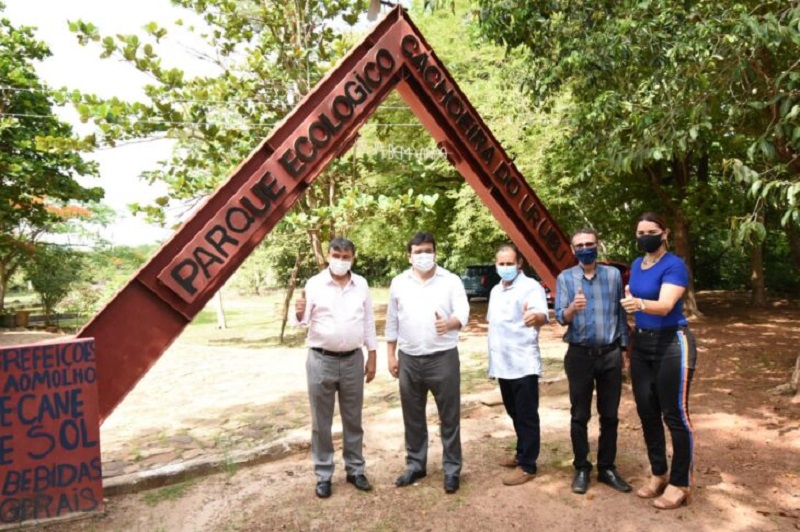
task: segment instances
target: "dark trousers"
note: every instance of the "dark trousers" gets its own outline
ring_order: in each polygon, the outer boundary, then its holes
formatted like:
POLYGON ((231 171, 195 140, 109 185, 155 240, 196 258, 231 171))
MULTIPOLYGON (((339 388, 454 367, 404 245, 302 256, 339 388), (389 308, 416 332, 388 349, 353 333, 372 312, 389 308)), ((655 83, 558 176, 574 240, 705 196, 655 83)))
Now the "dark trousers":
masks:
POLYGON ((573 464, 576 470, 592 470, 592 464, 588 459, 590 450, 587 427, 591 416, 592 398, 596 384, 597 394, 597 409, 599 416, 600 431, 597 456, 597 466, 600 471, 614 468, 617 448, 618 412, 621 394, 622 374, 621 351, 619 347, 604 353, 594 352, 578 346, 570 345, 566 354, 564 363, 569 385, 569 393, 571 405, 571 426, 570 431, 574 457, 573 464))
POLYGON ((401 402, 405 432, 406 456, 407 469, 414 471, 426 471, 428 446, 428 432, 426 415, 427 395, 429 391, 433 394, 437 407, 440 421, 440 434, 443 447, 443 468, 445 476, 459 476, 462 468, 462 453, 460 435, 460 362, 457 347, 436 354, 417 356, 412 356, 400 351, 399 366, 399 381, 401 402))
POLYGON ((690 486, 693 464, 694 436, 689 417, 688 404, 690 382, 693 376, 696 358, 696 345, 694 335, 686 328, 636 331, 631 358, 631 376, 638 414, 640 419, 653 475, 665 475, 668 469, 664 426, 665 422, 670 432, 673 449, 672 466, 670 472, 670 484, 680 487, 690 486))
POLYGON ((517 438, 516 451, 517 462, 524 471, 533 474, 537 473, 537 462, 540 451, 540 420, 538 412, 539 400, 538 375, 530 375, 517 379, 498 379, 504 406, 513 423, 517 438))

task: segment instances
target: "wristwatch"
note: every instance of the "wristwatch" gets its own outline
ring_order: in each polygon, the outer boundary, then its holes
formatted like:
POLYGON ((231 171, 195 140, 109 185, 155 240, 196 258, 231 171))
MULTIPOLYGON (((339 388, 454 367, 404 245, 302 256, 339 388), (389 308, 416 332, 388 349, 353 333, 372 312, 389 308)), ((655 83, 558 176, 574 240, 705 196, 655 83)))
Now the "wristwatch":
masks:
POLYGON ((639 298, 639 299, 641 306, 640 311, 644 311, 646 308, 646 306, 643 298, 639 298))

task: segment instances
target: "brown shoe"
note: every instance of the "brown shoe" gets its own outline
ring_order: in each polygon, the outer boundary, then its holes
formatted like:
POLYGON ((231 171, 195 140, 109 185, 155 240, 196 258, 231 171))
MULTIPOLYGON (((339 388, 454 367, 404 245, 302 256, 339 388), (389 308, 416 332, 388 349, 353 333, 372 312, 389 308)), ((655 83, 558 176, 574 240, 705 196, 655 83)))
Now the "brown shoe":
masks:
POLYGON ((668 484, 668 476, 666 475, 652 475, 649 480, 648 484, 647 484, 636 491, 637 498, 654 498, 663 493, 668 484))
POLYGON ((669 484, 664 491, 663 495, 653 501, 653 506, 659 509, 669 510, 670 509, 675 509, 684 505, 689 505, 691 498, 691 489, 688 487, 679 487, 669 484))
POLYGON ((534 473, 528 473, 524 471, 521 467, 517 467, 512 471, 504 476, 502 480, 503 484, 509 486, 521 485, 535 478, 536 474, 534 473))
POLYGON ((515 468, 519 466, 519 464, 515 456, 513 458, 502 460, 497 463, 502 467, 511 468, 515 468))

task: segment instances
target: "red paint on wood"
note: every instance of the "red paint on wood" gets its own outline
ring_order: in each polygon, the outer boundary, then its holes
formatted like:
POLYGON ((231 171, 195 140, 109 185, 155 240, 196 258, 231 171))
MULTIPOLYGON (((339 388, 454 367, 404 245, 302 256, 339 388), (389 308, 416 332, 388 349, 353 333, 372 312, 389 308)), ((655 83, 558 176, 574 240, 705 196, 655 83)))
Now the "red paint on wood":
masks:
POLYGON ((100 453, 96 360, 94 342, 91 338, 0 348, 0 504, 0 525, 38 519, 52 518, 78 512, 90 512, 100 509, 102 501, 102 473, 100 453))

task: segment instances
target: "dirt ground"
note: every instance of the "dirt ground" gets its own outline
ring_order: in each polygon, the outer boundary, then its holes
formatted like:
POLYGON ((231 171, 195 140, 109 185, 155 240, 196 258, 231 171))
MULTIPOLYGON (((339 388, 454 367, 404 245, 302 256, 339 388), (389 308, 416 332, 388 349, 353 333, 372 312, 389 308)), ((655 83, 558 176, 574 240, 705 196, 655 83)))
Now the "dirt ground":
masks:
MULTIPOLYGON (((462 365, 464 470, 460 492, 448 496, 442 491, 441 450, 434 411, 429 409, 430 443, 428 477, 403 490, 393 487, 394 478, 404 470, 402 423, 395 384, 386 373, 384 350, 379 351, 379 377, 367 388, 365 406, 365 450, 367 473, 376 489, 369 493, 359 492, 344 482, 344 470, 339 453, 331 499, 319 500, 313 494, 315 479, 306 453, 258 466, 235 469, 168 488, 108 499, 105 517, 52 526, 47 530, 247 530, 487 530, 492 529, 555 530, 800 530, 800 405, 790 397, 771 395, 768 391, 787 380, 800 346, 800 306, 797 301, 775 300, 764 310, 749 306, 746 294, 700 293, 699 302, 704 315, 692 323, 699 343, 698 367, 691 391, 690 408, 696 441, 695 498, 689 507, 673 511, 658 511, 632 494, 620 494, 594 481, 584 497, 569 492, 572 474, 569 432, 569 404, 558 358, 563 356, 562 329, 556 325, 543 328, 542 349, 550 364, 541 392, 542 451, 538 478, 519 487, 504 487, 500 480, 504 472, 496 463, 509 455, 514 446, 513 429, 501 405, 485 406, 479 399, 493 394, 493 384, 485 379, 485 356, 462 365)), ((176 433, 187 432, 186 423, 226 423, 249 404, 266 405, 249 408, 249 414, 307 421, 301 350, 278 354, 253 377, 253 350, 228 356, 224 348, 215 348, 212 356, 184 347, 183 357, 195 356, 193 363, 160 361, 150 373, 157 373, 163 364, 173 364, 151 383, 149 374, 103 427, 103 439, 121 448, 147 426, 176 426, 176 433), (197 382, 202 364, 210 364, 220 376, 218 382, 197 382), (211 412, 203 417, 179 414, 184 405, 211 412), (238 388, 222 375, 231 372, 249 384, 238 388), (216 405, 213 391, 233 397, 233 402, 216 405), (219 367, 220 355, 227 361, 219 367)), ((648 475, 644 443, 629 384, 625 384, 620 414, 618 469, 636 488, 648 475)), ((485 342, 485 304, 474 302, 471 323, 463 335, 463 351, 480 352, 485 342)), ((590 427, 591 446, 596 447, 596 415, 590 427)))

